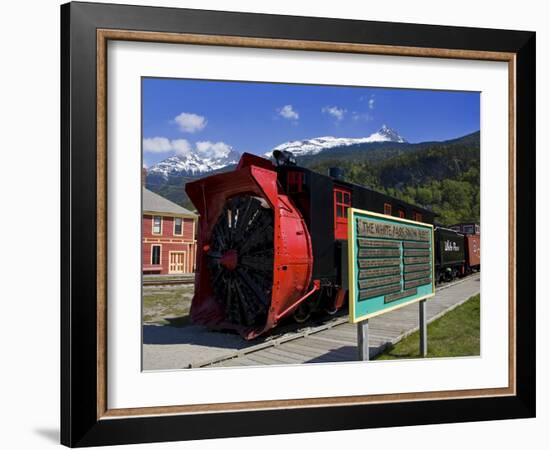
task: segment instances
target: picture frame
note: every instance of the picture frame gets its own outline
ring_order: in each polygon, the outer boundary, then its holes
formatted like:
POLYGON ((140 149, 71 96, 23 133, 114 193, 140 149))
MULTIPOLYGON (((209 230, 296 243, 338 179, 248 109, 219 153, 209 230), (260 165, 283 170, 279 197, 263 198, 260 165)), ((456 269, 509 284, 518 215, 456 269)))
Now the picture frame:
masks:
POLYGON ((535 413, 535 76, 535 32, 379 22, 87 3, 75 2, 61 6, 61 211, 61 443, 73 447, 245 436, 534 417, 535 413), (109 409, 107 402, 107 243, 107 116, 107 43, 114 40, 250 48, 456 59, 502 61, 509 65, 509 144, 507 156, 509 163, 509 209, 508 232, 509 279, 508 294, 509 383, 507 388, 341 397, 309 398, 195 405, 151 406, 147 408, 109 409))

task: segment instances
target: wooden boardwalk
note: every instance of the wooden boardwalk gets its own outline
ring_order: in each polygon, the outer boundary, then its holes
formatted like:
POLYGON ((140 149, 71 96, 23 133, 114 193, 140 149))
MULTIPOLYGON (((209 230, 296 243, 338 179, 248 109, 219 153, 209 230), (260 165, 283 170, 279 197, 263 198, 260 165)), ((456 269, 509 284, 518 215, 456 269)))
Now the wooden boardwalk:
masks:
MULTIPOLYGON (((352 361, 357 360, 357 325, 348 323, 346 317, 333 320, 331 328, 319 327, 318 331, 313 328, 305 335, 282 337, 279 341, 244 349, 233 355, 220 360, 201 364, 200 367, 219 367, 290 364, 352 361)), ((419 308, 417 303, 388 313, 369 320, 369 350, 371 358, 384 350, 388 345, 396 343, 419 328, 419 308)), ((463 303, 472 296, 480 292, 480 275, 476 274, 461 281, 439 288, 435 297, 427 301, 427 317, 429 323, 463 303)))

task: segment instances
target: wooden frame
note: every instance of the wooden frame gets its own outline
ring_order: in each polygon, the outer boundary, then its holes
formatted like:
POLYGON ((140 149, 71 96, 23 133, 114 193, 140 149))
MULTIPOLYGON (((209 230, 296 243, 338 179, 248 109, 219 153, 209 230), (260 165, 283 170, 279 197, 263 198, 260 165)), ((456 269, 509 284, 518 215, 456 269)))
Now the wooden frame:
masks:
POLYGON ((71 3, 61 7, 61 34, 62 76, 61 104, 62 126, 61 190, 62 218, 61 259, 62 269, 61 292, 61 442, 70 446, 83 446, 315 431, 528 417, 535 416, 535 175, 535 33, 529 32, 375 22, 84 3, 71 3), (194 406, 182 405, 116 410, 108 409, 106 399, 106 166, 106 45, 109 40, 121 40, 336 52, 503 61, 509 65, 509 311, 509 387, 500 389, 473 390, 231 403, 194 406))

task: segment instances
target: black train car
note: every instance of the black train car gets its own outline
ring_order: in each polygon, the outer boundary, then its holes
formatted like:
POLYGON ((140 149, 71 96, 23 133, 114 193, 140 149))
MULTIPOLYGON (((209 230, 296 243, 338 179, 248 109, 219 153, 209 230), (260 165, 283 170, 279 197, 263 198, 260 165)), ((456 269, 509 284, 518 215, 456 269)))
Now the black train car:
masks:
POLYGON ((279 181, 288 195, 296 204, 304 217, 311 237, 313 252, 313 271, 312 278, 320 280, 322 286, 341 287, 347 288, 347 246, 348 208, 356 208, 416 221, 433 224, 435 213, 426 209, 407 203, 364 186, 343 181, 340 170, 335 168, 330 170, 327 176, 303 167, 283 164, 277 167, 279 181))
POLYGON ((459 276, 464 275, 464 269, 466 260, 465 245, 465 239, 464 235, 454 230, 441 227, 435 227, 435 260, 436 282, 449 281, 459 276))
POLYGON ((478 223, 472 222, 468 222, 464 223, 459 223, 448 227, 448 228, 463 234, 466 235, 480 235, 480 226, 478 223))

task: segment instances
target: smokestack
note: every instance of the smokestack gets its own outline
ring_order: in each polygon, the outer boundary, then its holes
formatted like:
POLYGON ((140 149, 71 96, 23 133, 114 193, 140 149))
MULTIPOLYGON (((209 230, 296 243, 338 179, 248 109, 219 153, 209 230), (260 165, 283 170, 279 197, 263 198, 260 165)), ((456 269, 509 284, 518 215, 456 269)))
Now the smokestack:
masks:
POLYGON ((277 164, 277 166, 296 166, 297 164, 296 160, 294 156, 291 152, 283 150, 274 150, 273 153, 273 157, 275 160, 277 164))
POLYGON ((332 167, 328 169, 328 175, 332 178, 338 180, 342 180, 344 176, 344 170, 338 167, 332 167))

